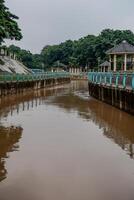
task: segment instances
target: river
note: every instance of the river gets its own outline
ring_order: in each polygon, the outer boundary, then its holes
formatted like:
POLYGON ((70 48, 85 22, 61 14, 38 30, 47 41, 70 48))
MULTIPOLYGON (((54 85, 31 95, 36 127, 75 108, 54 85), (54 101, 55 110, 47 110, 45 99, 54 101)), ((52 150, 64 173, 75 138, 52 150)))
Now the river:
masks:
POLYGON ((72 83, 36 91, 31 91, 21 94, 0 98, 0 200, 91 200, 134 200, 134 117, 109 105, 94 99, 88 95, 88 87, 86 81, 73 81, 72 83))

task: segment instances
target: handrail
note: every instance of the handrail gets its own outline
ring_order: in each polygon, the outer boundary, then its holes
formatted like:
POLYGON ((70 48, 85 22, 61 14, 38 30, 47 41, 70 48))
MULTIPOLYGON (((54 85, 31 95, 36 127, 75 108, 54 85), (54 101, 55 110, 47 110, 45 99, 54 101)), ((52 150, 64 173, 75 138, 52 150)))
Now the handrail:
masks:
POLYGON ((126 72, 122 73, 118 72, 114 73, 116 72, 89 72, 88 74, 88 78, 89 82, 90 82, 101 85, 109 86, 119 88, 131 90, 134 90, 134 73, 132 72, 126 72))
POLYGON ((49 79, 62 78, 68 78, 70 77, 70 73, 66 72, 44 72, 46 73, 36 74, 1 74, 0 77, 0 82, 19 82, 32 81, 45 80, 49 79))

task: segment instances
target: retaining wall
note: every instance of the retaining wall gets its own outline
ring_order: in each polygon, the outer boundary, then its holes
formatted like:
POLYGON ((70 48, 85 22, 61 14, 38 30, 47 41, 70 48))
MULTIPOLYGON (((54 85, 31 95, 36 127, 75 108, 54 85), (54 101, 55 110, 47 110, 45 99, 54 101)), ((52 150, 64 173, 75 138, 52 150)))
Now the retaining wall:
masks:
POLYGON ((6 96, 4 95, 14 94, 26 91, 27 90, 35 90, 43 88, 52 86, 56 86, 56 85, 70 82, 70 78, 68 77, 60 78, 60 77, 58 78, 53 78, 42 80, 35 80, 31 81, 33 80, 27 81, 14 81, 10 82, 6 81, 4 82, 0 82, 0 96, 6 96))
POLYGON ((132 90, 123 89, 115 87, 110 86, 106 86, 90 82, 88 83, 89 89, 89 94, 97 99, 98 99, 109 104, 118 108, 134 115, 134 91, 132 90))

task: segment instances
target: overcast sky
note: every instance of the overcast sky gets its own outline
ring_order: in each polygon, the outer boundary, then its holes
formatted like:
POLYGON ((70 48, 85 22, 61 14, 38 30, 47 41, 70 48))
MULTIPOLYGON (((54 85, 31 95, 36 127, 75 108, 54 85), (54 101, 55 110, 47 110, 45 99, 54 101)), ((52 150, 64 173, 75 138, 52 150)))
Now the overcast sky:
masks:
POLYGON ((44 46, 50 44, 56 44, 64 41, 70 39, 78 39, 89 34, 98 34, 101 30, 106 28, 121 29, 130 29, 134 32, 134 0, 6 0, 6 5, 11 9, 9 10, 21 18, 18 21, 23 33, 23 39, 17 43, 12 41, 10 44, 12 43, 16 44, 21 47, 32 51, 33 52, 39 53, 44 46))

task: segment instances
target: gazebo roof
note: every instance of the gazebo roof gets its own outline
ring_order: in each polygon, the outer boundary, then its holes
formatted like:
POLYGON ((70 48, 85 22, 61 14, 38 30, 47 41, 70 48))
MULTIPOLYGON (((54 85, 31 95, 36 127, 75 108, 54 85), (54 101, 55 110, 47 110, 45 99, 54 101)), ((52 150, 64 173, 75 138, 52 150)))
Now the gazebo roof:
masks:
POLYGON ((55 67, 66 67, 68 66, 58 61, 57 61, 52 65, 55 67))
POLYGON ((122 42, 116 46, 107 51, 106 54, 122 54, 126 53, 130 54, 134 54, 134 46, 130 44, 126 41, 124 41, 122 42))
POLYGON ((101 67, 110 67, 111 66, 110 62, 106 61, 99 66, 101 67))

